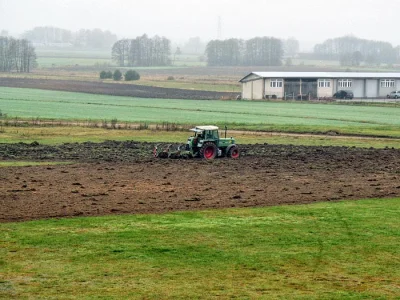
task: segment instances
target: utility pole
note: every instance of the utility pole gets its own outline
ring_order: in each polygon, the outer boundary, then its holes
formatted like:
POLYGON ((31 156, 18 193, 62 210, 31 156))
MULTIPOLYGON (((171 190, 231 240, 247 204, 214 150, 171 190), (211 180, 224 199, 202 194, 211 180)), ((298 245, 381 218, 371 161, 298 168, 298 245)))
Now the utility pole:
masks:
POLYGON ((218 40, 222 40, 222 20, 221 16, 218 16, 218 22, 217 37, 218 40))

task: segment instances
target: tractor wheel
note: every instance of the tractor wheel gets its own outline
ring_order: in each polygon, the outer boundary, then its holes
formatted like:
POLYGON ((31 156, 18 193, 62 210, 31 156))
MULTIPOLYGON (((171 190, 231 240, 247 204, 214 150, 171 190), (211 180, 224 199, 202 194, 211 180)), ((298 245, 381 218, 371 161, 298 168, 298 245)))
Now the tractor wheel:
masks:
POLYGON ((228 150, 227 157, 235 159, 239 158, 239 148, 237 146, 233 146, 228 150))
POLYGON ((217 156, 218 150, 217 146, 214 143, 210 142, 206 142, 200 150, 200 157, 201 157, 207 160, 211 160, 213 159, 217 156))

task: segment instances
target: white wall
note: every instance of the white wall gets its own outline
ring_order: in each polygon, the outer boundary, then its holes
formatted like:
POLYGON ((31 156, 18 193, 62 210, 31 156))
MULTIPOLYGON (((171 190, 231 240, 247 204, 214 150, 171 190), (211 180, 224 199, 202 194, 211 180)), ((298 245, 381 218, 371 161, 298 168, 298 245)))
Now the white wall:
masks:
POLYGON ((396 84, 395 87, 390 87, 386 88, 382 87, 381 86, 380 80, 378 80, 379 84, 379 97, 385 97, 393 91, 397 90, 396 89, 396 84))
POLYGON ((257 79, 259 80, 255 80, 242 83, 242 99, 251 100, 259 100, 263 99, 263 85, 264 79, 257 79))
POLYGON ((343 88, 343 90, 349 90, 353 91, 354 97, 357 98, 364 98, 364 79, 352 79, 352 87, 350 88, 343 88))
POLYGON ((326 97, 332 97, 334 93, 333 92, 333 88, 334 86, 333 81, 335 80, 329 80, 330 82, 330 87, 319 87, 318 85, 317 93, 317 97, 321 98, 326 97))
POLYGON ((379 80, 375 79, 367 79, 366 82, 366 97, 370 98, 374 98, 378 97, 378 92, 379 86, 378 88, 379 80))
POLYGON ((271 87, 271 79, 266 79, 265 82, 265 95, 267 95, 271 97, 272 95, 276 95, 277 98, 283 98, 284 94, 284 80, 283 82, 283 86, 281 87, 277 87, 275 88, 271 87))
POLYGON ((263 99, 263 85, 264 79, 258 79, 260 80, 253 81, 253 95, 252 99, 256 100, 260 100, 263 99))
POLYGON ((252 93, 253 85, 253 81, 248 81, 250 82, 246 82, 242 83, 242 99, 252 99, 252 93))

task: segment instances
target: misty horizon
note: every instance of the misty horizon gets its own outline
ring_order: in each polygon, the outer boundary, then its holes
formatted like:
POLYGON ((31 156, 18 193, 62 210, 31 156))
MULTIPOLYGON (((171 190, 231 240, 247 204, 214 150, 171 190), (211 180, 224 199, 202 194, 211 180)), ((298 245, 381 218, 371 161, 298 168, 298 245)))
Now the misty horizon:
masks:
POLYGON ((0 30, 7 30, 10 35, 20 35, 26 31, 41 26, 50 26, 75 31, 83 28, 108 30, 116 34, 119 38, 132 38, 143 34, 164 36, 177 43, 183 42, 189 38, 198 36, 204 41, 215 39, 219 36, 223 39, 234 38, 248 39, 257 36, 268 36, 284 39, 294 37, 300 41, 301 50, 310 50, 312 46, 327 39, 341 36, 350 35, 365 39, 387 41, 396 46, 400 44, 400 37, 393 32, 392 28, 400 7, 400 0, 386 0, 383 6, 379 1, 339 0, 330 6, 325 2, 310 0, 299 2, 291 0, 282 0, 277 3, 268 3, 258 0, 245 4, 236 0, 231 1, 221 0, 217 2, 208 0, 187 2, 180 0, 165 1, 157 0, 146 3, 135 3, 131 1, 119 0, 113 2, 88 0, 83 2, 76 0, 39 0, 35 1, 23 0, 0 0, 0 30))

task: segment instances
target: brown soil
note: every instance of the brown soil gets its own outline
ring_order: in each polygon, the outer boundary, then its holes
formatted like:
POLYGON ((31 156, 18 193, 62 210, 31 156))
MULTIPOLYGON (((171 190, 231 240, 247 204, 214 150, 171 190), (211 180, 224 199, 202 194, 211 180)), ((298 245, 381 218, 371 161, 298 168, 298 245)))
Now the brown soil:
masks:
POLYGON ((117 96, 122 96, 146 98, 184 99, 208 100, 223 99, 235 99, 239 93, 215 92, 207 91, 166 88, 139 85, 120 83, 109 83, 86 81, 60 80, 17 78, 0 78, 0 86, 8 87, 40 89, 45 90, 66 91, 117 96))
POLYGON ((152 145, 130 142, 110 142, 103 143, 68 144, 54 147, 34 144, 0 144, 0 160, 20 160, 71 161, 77 163, 69 165, 0 168, 0 222, 18 221, 44 218, 122 214, 158 213, 182 210, 279 205, 368 198, 400 197, 400 149, 365 149, 338 147, 313 147, 270 145, 241 145, 242 157, 237 160, 223 158, 208 162, 200 159, 184 160, 162 160, 151 157, 152 145))

